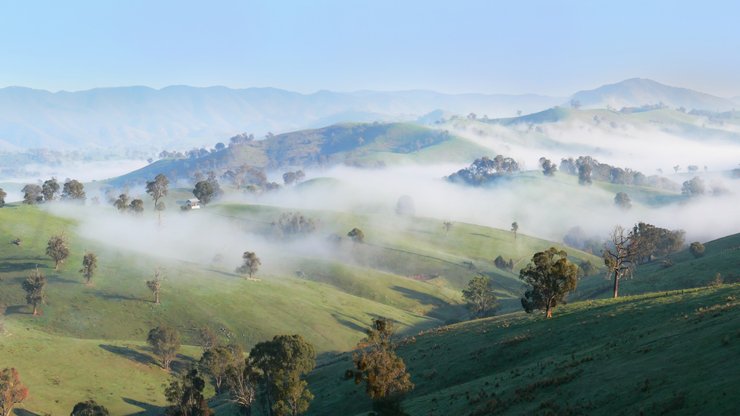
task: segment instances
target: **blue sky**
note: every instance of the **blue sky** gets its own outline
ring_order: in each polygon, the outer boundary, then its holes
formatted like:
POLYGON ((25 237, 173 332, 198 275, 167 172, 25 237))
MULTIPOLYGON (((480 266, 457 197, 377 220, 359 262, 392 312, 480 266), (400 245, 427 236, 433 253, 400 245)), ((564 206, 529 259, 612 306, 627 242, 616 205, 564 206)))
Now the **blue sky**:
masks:
POLYGON ((200 86, 223 85, 234 87, 269 86, 305 92, 327 89, 335 91, 425 89, 447 92, 536 93, 565 96, 573 92, 632 77, 644 77, 725 96, 740 96, 740 2, 699 1, 417 1, 413 0, 197 1, 96 1, 69 1, 0 0, 0 87, 16 85, 53 90, 76 90, 107 86, 145 85, 159 88, 174 83, 200 86))

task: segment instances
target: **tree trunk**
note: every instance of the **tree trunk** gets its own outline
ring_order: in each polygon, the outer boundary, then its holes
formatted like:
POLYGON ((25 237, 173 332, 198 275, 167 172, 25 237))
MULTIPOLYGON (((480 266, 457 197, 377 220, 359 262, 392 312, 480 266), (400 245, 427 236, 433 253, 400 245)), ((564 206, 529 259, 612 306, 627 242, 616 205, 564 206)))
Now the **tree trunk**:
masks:
POLYGON ((548 301, 548 303, 546 309, 546 318, 548 319, 552 317, 552 310, 551 301, 548 301))
POLYGON ((59 261, 55 261, 55 269, 53 270, 58 271, 59 265, 59 261))
POLYGON ((615 272, 614 276, 613 291, 613 298, 618 298, 619 281, 618 272, 615 272))
POLYGON ((158 291, 154 293, 155 297, 155 304, 160 304, 160 300, 159 293, 158 291))
POLYGON ((38 315, 37 310, 37 305, 35 304, 33 304, 33 316, 37 316, 38 315))

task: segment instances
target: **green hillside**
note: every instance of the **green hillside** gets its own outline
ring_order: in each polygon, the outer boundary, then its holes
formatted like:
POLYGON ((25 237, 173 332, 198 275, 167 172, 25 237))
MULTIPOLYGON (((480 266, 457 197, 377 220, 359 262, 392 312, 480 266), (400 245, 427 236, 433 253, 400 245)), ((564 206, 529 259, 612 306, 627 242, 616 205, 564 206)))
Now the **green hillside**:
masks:
MULTIPOLYGON (((545 320, 542 316, 517 313, 440 328, 404 340, 398 351, 407 364, 416 388, 403 401, 404 408, 410 415, 493 415, 497 414, 586 415, 638 414, 733 415, 740 412, 740 404, 733 398, 740 378, 740 331, 737 324, 740 319, 740 284, 714 288, 656 293, 618 299, 581 302, 557 308, 553 319, 545 320)), ((343 378, 344 371, 352 367, 350 356, 346 355, 318 369, 308 380, 316 397, 308 414, 361 415, 371 408, 361 386, 343 378)))
POLYGON ((195 159, 164 159, 108 182, 116 186, 149 180, 161 172, 171 178, 187 178, 197 171, 224 171, 245 165, 268 169, 344 164, 363 167, 376 167, 391 164, 415 162, 423 163, 436 162, 463 162, 485 153, 485 149, 466 140, 443 131, 408 123, 344 123, 317 129, 295 131, 245 143, 240 143, 195 159))

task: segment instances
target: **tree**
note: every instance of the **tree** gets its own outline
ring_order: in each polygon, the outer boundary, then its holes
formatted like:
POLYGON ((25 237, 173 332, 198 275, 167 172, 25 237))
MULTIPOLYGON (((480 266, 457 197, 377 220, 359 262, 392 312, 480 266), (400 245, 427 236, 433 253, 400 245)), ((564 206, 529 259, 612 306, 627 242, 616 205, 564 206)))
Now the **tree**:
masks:
POLYGON ((545 176, 554 176, 554 175, 557 170, 557 165, 555 164, 550 160, 544 157, 539 158, 539 163, 545 176))
POLYGON ((552 318, 552 309, 564 302, 567 294, 576 289, 579 267, 568 260, 566 252, 552 247, 547 250, 535 253, 530 263, 520 271, 520 278, 529 286, 521 300, 522 306, 527 313, 537 310, 544 310, 546 318, 552 318))
POLYGON ((290 213, 284 213, 279 217, 277 221, 272 224, 276 229, 276 233, 281 237, 285 237, 296 236, 304 234, 309 234, 315 231, 316 227, 316 222, 312 219, 298 212, 292 212, 290 213))
POLYGON ((54 200, 56 192, 59 192, 60 186, 55 177, 50 179, 45 181, 42 186, 42 193, 45 201, 49 202, 54 200))
POLYGON ((452 222, 448 221, 444 221, 443 223, 443 227, 445 231, 446 236, 447 235, 452 227, 452 222))
POLYGON ((679 171, 680 167, 680 165, 674 165, 673 168, 675 173, 677 173, 679 171))
POLYGON ((33 306, 33 314, 34 316, 38 314, 38 305, 44 303, 46 299, 45 289, 46 285, 46 277, 36 268, 34 272, 22 283, 22 287, 26 293, 26 300, 28 304, 33 306))
POLYGON ((404 362, 395 352, 396 346, 392 341, 394 329, 393 322, 385 318, 373 319, 371 328, 366 331, 367 336, 357 346, 357 351, 352 355, 356 370, 354 374, 356 384, 365 383, 367 395, 374 401, 374 408, 385 407, 391 407, 400 408, 400 400, 402 396, 414 388, 404 362))
POLYGON ((155 211, 157 211, 159 220, 161 221, 161 211, 165 210, 165 205, 163 199, 168 193, 169 180, 164 174, 157 174, 153 181, 148 181, 146 185, 146 192, 153 198, 155 211))
POLYGON ((278 416, 291 415, 299 415, 307 410, 313 395, 309 390, 305 377, 315 366, 316 353, 314 347, 303 339, 300 335, 279 335, 274 337, 272 341, 267 341, 256 344, 249 354, 249 364, 259 371, 259 379, 262 385, 262 391, 267 413, 278 416))
POLYGON ((139 214, 143 213, 144 209, 143 202, 141 199, 133 199, 129 205, 129 209, 135 214, 139 214))
POLYGON ((5 203, 5 198, 7 195, 7 194, 1 187, 0 189, 0 208, 4 207, 5 203))
POLYGON ((51 236, 47 244, 46 254, 54 260, 55 264, 55 271, 58 271, 59 267, 68 257, 70 253, 67 240, 65 234, 51 236))
POLYGON ((204 353, 211 348, 216 347, 219 343, 218 338, 215 332, 208 327, 204 326, 198 330, 197 340, 199 344, 202 348, 204 353))
POLYGON ((614 201, 615 205, 624 210, 627 210, 631 208, 631 200, 628 194, 624 192, 619 192, 614 196, 614 201))
POLYGON ((703 244, 699 242, 692 242, 690 245, 689 250, 694 257, 697 258, 704 256, 705 248, 703 244))
POLYGON ((411 216, 415 215, 415 207, 413 199, 408 195, 403 195, 398 199, 395 210, 397 215, 406 216, 411 216))
POLYGON ((301 170, 297 170, 299 171, 291 172, 285 172, 282 176, 285 185, 287 186, 302 181, 305 177, 305 173, 301 170))
MULTIPOLYGON (((119 212, 124 212, 130 208, 131 208, 128 194, 124 193, 123 193, 118 196, 118 197, 113 203, 113 204, 119 212)), ((142 203, 143 205, 143 200, 142 203)))
POLYGON ((243 354, 241 348, 234 346, 214 346, 204 352, 199 362, 199 367, 202 373, 212 377, 216 388, 216 393, 221 393, 221 388, 228 369, 243 360, 243 354))
POLYGON ((586 161, 581 161, 580 157, 576 163, 578 172, 579 184, 584 185, 592 185, 592 166, 586 161))
POLYGON ((153 279, 145 282, 147 286, 154 295, 154 304, 160 304, 160 297, 161 287, 163 279, 163 271, 159 268, 155 268, 154 275, 153 279))
POLYGON ((24 193, 23 199, 23 203, 31 205, 36 204, 42 201, 43 199, 42 189, 41 186, 33 184, 28 184, 23 187, 21 191, 24 193))
POLYGON ((489 312, 494 310, 497 305, 497 299, 493 291, 490 277, 479 275, 472 278, 468 284, 467 288, 462 291, 463 298, 467 303, 468 308, 474 318, 486 316, 489 312))
POLYGON ((242 274, 248 274, 250 279, 259 269, 261 265, 261 261, 254 252, 249 252, 247 251, 243 253, 243 264, 235 270, 236 272, 242 274))
POLYGON ((70 416, 109 416, 110 414, 108 410, 103 406, 99 404, 93 400, 89 400, 77 403, 74 407, 70 416))
POLYGON ((206 206, 211 200, 214 194, 214 190, 210 182, 206 180, 201 181, 197 182, 193 191, 193 195, 200 201, 203 206, 206 206))
POLYGON ((516 221, 511 224, 511 230, 514 234, 514 237, 516 241, 517 236, 517 232, 519 228, 518 224, 516 221))
POLYGON ((248 416, 251 414, 251 408, 256 398, 256 387, 259 379, 259 375, 255 368, 249 363, 249 359, 242 360, 236 365, 229 367, 226 372, 225 383, 229 391, 230 400, 234 403, 248 416))
POLYGON ((702 195, 705 193, 705 188, 704 181, 699 177, 695 177, 690 180, 683 182, 682 187, 682 194, 691 197, 702 195))
POLYGON ((154 354, 160 358, 162 368, 166 370, 170 370, 170 364, 174 359, 180 346, 180 338, 178 332, 173 328, 165 326, 159 326, 150 330, 148 334, 147 341, 152 348, 154 354))
POLYGON ((206 383, 196 368, 191 368, 179 378, 174 378, 165 389, 165 396, 170 405, 167 409, 165 414, 169 416, 209 416, 213 414, 208 405, 203 393, 206 383))
POLYGON ((28 397, 28 388, 21 382, 18 371, 14 368, 5 368, 0 371, 0 416, 10 416, 14 406, 22 402, 28 397))
POLYGON ((97 257, 94 253, 88 252, 83 256, 82 268, 78 271, 82 274, 86 281, 86 284, 90 284, 94 274, 97 267, 97 257))
POLYGON ((358 228, 354 228, 348 232, 347 236, 355 243, 363 243, 364 241, 365 236, 363 232, 363 231, 358 228))
POLYGON ((84 185, 80 182, 76 180, 72 179, 65 182, 63 186, 62 195, 62 199, 68 200, 72 200, 83 201, 87 198, 84 190, 84 185))
POLYGON ((618 298, 619 283, 621 279, 632 275, 642 251, 644 251, 644 246, 641 248, 640 240, 637 227, 626 235, 624 229, 620 226, 616 226, 613 231, 608 244, 603 248, 603 255, 604 263, 609 273, 613 278, 613 297, 618 298))

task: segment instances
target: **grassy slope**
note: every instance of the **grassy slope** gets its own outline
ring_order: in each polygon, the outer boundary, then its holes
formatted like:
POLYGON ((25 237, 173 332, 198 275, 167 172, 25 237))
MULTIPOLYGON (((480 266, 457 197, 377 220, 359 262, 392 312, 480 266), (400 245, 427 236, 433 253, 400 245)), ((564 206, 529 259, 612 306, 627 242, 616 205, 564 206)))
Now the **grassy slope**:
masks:
MULTIPOLYGON (((740 406, 733 396, 740 378, 740 331, 736 323, 740 320, 740 284, 714 288, 649 294, 621 299, 580 302, 558 308, 552 320, 545 320, 539 315, 513 314, 449 326, 417 336, 398 350, 408 365, 416 388, 404 401, 405 409, 412 415, 564 414, 686 414, 725 415, 738 414, 740 406)), ((319 369, 308 380, 316 397, 309 414, 364 414, 370 407, 361 387, 343 379, 343 372, 352 366, 349 356, 319 369)))
MULTIPOLYGON (((147 347, 141 342, 127 342, 93 339, 81 339, 53 335, 36 330, 20 321, 6 319, 4 332, 0 337, 0 367, 10 365, 18 369, 22 382, 29 387, 30 395, 20 408, 40 414, 68 414, 76 402, 94 399, 108 408, 115 415, 140 413, 151 414, 160 414, 161 406, 165 405, 161 386, 170 379, 168 373, 158 367, 147 347)), ((194 347, 183 347, 180 352, 179 363, 185 363, 193 356, 198 357, 199 349, 194 347)))
MULTIPOLYGON (((667 257, 674 265, 666 268, 660 260, 638 266, 633 278, 623 280, 620 284, 620 293, 626 295, 682 288, 690 288, 704 286, 710 283, 719 272, 725 282, 735 282, 740 281, 740 234, 735 234, 705 243, 705 253, 703 257, 696 258, 686 249, 667 257)), ((593 277, 580 282, 579 291, 586 297, 591 297, 610 294, 612 282, 600 277, 593 277)))

